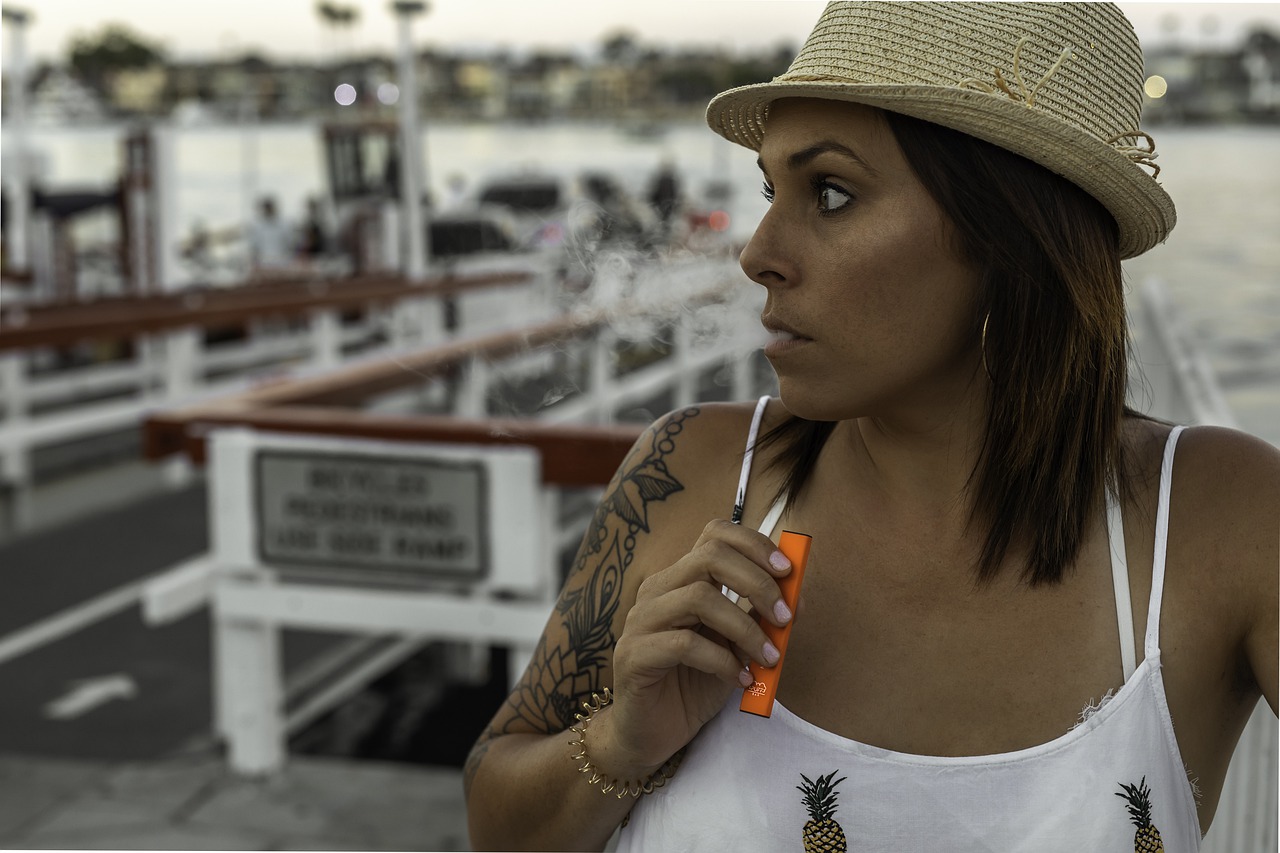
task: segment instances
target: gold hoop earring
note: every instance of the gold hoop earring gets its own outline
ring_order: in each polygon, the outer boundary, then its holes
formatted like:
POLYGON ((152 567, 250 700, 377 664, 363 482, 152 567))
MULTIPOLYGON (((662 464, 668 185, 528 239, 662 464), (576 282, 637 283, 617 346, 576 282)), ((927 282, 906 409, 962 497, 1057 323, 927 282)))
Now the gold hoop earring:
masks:
POLYGON ((980 347, 981 352, 982 364, 987 375, 990 380, 994 381, 994 377, 988 363, 986 351, 986 344, 988 328, 990 317, 990 312, 987 312, 982 325, 980 347))

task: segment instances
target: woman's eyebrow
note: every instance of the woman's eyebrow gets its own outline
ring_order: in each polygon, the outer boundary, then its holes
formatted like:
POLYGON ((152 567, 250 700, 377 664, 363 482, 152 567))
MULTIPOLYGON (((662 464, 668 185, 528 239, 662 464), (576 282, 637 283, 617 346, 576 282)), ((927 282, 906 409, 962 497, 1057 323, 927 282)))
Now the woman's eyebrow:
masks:
MULTIPOLYGON (((841 143, 825 139, 794 153, 787 157, 786 164, 789 169, 794 170, 807 164, 817 157, 825 153, 834 153, 852 160, 864 170, 873 175, 879 176, 879 172, 871 166, 860 156, 854 151, 841 143)), ((767 173, 762 159, 757 157, 757 165, 762 171, 767 173)))

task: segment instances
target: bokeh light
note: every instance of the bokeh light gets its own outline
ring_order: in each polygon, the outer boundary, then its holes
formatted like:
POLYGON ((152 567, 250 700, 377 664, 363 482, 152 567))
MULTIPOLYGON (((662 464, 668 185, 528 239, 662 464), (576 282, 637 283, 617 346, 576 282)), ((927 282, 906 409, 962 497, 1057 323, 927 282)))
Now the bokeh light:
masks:
POLYGON ((730 216, 725 210, 716 210, 709 215, 708 220, 709 227, 714 231, 719 232, 724 232, 728 230, 730 223, 730 216))
POLYGON ((344 83, 337 86, 334 92, 334 98, 337 103, 342 106, 349 106, 355 102, 357 95, 355 87, 348 83, 344 83))
POLYGON ((1144 84, 1144 91, 1148 97, 1155 99, 1162 97, 1166 94, 1168 87, 1166 79, 1158 75, 1153 75, 1146 80, 1144 84))
POLYGON ((398 102, 400 93, 397 85, 390 82, 384 82, 378 86, 376 93, 378 100, 385 105, 392 105, 398 102))

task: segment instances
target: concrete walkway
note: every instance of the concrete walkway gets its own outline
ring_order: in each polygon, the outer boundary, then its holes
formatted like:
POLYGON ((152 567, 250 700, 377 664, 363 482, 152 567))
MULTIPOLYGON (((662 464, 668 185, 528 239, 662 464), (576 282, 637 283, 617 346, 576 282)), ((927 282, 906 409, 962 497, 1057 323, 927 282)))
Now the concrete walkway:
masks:
POLYGON ((164 760, 132 763, 104 763, 0 755, 0 849, 461 851, 468 849, 461 771, 446 768, 299 756, 291 756, 286 769, 274 777, 255 780, 233 776, 215 751, 205 748, 164 760))

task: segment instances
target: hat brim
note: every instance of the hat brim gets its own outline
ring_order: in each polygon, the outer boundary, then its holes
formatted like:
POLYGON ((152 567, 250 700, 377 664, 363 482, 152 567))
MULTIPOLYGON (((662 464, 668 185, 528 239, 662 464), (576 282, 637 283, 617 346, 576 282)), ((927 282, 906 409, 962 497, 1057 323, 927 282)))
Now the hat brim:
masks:
POLYGON ((816 98, 862 104, 901 113, 963 132, 1021 155, 1066 178, 1088 192, 1108 209, 1118 224, 1121 257, 1127 259, 1143 253, 1164 240, 1177 222, 1174 204, 1163 188, 1144 170, 1105 141, 1003 95, 948 87, 921 85, 875 85, 838 82, 781 80, 731 89, 715 97, 707 107, 708 126, 727 139, 756 151, 761 147, 770 103, 783 98, 816 98))

